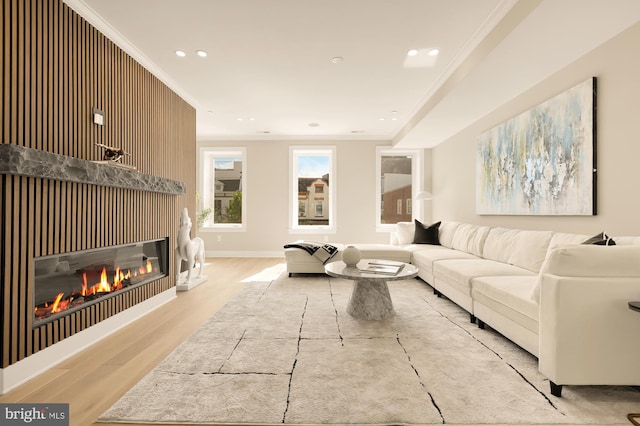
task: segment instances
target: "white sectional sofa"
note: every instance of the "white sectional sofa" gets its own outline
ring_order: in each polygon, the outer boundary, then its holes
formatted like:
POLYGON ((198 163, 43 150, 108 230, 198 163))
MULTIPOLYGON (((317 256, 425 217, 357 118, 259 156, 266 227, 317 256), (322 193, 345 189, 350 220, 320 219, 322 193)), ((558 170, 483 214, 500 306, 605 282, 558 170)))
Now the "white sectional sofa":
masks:
MULTIPOLYGON (((419 269, 419 277, 428 283, 438 296, 444 295, 469 312, 471 320, 483 328, 487 324, 538 358, 540 372, 550 380, 551 394, 560 397, 563 385, 640 385, 640 313, 628 309, 628 302, 640 300, 640 237, 614 237, 615 246, 581 244, 593 236, 587 235, 488 227, 454 222, 441 222, 438 231, 438 244, 412 244, 415 224, 400 223, 390 245, 353 244, 360 249, 364 258, 399 260, 415 264, 419 269)), ((285 249, 288 273, 323 272, 323 265, 300 249, 285 249)), ((330 261, 340 260, 339 253, 330 261)))

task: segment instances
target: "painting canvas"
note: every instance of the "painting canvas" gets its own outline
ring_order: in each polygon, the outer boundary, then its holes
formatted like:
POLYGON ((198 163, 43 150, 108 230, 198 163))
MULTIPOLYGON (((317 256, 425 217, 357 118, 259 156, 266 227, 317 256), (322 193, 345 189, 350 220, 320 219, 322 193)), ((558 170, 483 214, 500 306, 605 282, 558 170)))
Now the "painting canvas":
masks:
POLYGON ((477 142, 476 169, 476 210, 477 214, 498 215, 596 215, 595 182, 595 123, 596 79, 594 77, 481 134, 477 142))

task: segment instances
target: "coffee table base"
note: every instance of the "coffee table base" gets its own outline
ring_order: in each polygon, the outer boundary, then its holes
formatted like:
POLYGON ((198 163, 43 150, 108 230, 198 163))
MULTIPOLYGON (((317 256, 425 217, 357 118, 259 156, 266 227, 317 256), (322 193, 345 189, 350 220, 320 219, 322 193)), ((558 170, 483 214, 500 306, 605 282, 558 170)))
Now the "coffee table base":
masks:
POLYGON ((395 312, 386 281, 381 281, 380 279, 368 280, 363 278, 354 281, 352 292, 347 308, 347 313, 353 317, 358 319, 369 320, 383 320, 394 316, 395 312))

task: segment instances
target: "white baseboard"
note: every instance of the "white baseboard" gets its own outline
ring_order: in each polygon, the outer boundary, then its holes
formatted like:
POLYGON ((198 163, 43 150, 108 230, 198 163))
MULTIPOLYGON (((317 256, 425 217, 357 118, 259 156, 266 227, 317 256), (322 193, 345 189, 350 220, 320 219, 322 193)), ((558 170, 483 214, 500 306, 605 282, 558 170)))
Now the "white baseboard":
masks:
POLYGON ((99 341, 163 305, 176 297, 176 289, 174 287, 133 306, 117 314, 32 355, 6 368, 0 369, 0 396, 42 373, 99 341))
POLYGON ((284 258, 284 251, 243 251, 224 251, 209 250, 205 251, 205 257, 245 257, 268 258, 284 258))

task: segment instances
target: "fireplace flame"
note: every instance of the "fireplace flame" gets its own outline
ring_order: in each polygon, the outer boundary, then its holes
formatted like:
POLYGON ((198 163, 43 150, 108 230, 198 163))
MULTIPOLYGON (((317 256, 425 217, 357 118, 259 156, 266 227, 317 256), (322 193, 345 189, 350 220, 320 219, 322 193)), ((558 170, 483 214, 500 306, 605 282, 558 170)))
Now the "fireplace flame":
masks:
POLYGON ((58 294, 53 303, 51 308, 51 312, 53 313, 60 312, 59 307, 61 300, 64 294, 62 292, 58 294))
MULTIPOLYGON (((105 294, 121 290, 142 278, 141 276, 158 272, 157 268, 154 270, 151 260, 146 260, 145 264, 139 267, 134 267, 133 271, 129 269, 123 271, 119 265, 113 273, 112 282, 109 282, 109 274, 106 266, 103 266, 99 277, 99 281, 89 285, 89 276, 91 272, 82 272, 82 281, 78 290, 72 291, 70 295, 65 298, 64 293, 59 293, 54 300, 35 307, 34 314, 39 318, 45 318, 53 314, 64 311, 84 302, 86 297, 93 299, 95 297, 100 297, 105 294)), ((97 278, 96 274, 92 275, 97 278)))

